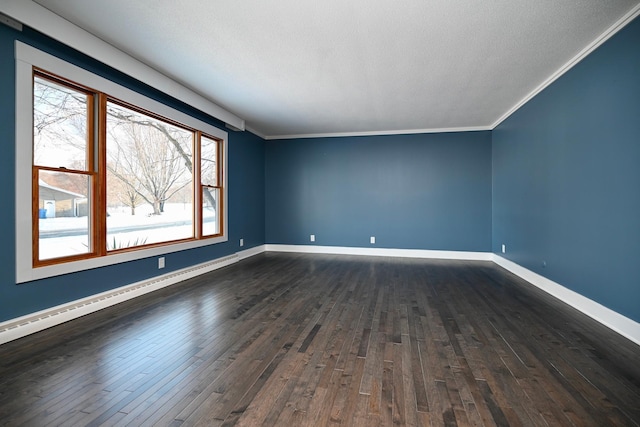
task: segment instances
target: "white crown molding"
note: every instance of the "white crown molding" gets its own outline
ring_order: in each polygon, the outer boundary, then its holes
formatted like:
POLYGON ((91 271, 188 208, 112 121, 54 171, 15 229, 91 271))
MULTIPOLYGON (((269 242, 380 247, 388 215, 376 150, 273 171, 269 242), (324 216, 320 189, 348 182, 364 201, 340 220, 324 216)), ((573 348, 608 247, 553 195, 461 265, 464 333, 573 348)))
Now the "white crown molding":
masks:
POLYGON ((443 128, 414 129, 398 130, 377 131, 355 132, 325 133, 303 134, 279 135, 268 135, 263 137, 264 139, 269 140, 317 138, 351 137, 368 136, 404 135, 413 134, 440 133, 470 132, 479 131, 488 131, 493 129, 488 126, 478 126, 476 127, 465 127, 443 128))
POLYGON ((197 93, 86 31, 30 0, 9 0, 1 2, 0 11, 14 19, 47 35, 142 82, 156 88, 161 91, 243 131, 245 125, 244 120, 197 93))
POLYGON ((518 102, 509 109, 490 125, 470 127, 434 128, 378 131, 325 133, 269 135, 253 132, 267 140, 302 139, 340 137, 375 136, 411 134, 444 133, 481 131, 492 131, 515 112, 558 79, 618 32, 634 19, 640 15, 640 4, 638 4, 617 21, 577 54, 518 102))
POLYGON ((529 270, 519 265, 496 254, 493 254, 493 262, 563 302, 573 307, 607 327, 637 344, 640 345, 640 324, 584 296, 561 285, 547 278, 529 270))
POLYGON ((538 86, 507 111, 489 127, 492 131, 494 129, 524 105, 567 72, 600 46, 608 40, 633 20, 640 15, 640 4, 638 4, 576 55, 556 71, 538 86))
POLYGON ((245 130, 250 132, 264 140, 267 139, 267 136, 263 133, 247 125, 245 125, 245 130))
MULTIPOLYGON (((40 31, 102 62, 154 87, 211 115, 240 130, 245 130, 245 121, 204 97, 93 35, 30 0, 7 0, 0 5, 0 11, 8 16, 40 31)), ((266 140, 369 136, 461 132, 493 130, 525 104, 614 35, 640 14, 640 4, 633 8, 575 56, 509 109, 490 125, 467 127, 386 130, 376 131, 270 135, 255 129, 248 129, 254 134, 266 140)))
POLYGON ((623 16, 588 45, 545 80, 538 86, 505 112, 495 121, 491 124, 486 126, 441 128, 436 128, 358 132, 320 133, 309 134, 259 135, 266 140, 293 139, 335 137, 366 136, 399 135, 404 134, 444 133, 455 132, 464 132, 493 130, 533 98, 571 69, 637 17, 640 16, 640 4, 638 4, 623 16))

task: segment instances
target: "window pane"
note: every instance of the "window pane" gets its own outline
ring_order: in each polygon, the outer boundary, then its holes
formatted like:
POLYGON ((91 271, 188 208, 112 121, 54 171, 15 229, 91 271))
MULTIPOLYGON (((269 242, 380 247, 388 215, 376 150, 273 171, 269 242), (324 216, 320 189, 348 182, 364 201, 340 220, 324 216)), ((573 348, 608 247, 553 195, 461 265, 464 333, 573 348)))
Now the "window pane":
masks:
POLYGON ((81 170, 87 170, 86 162, 87 138, 87 105, 88 95, 70 88, 36 76, 34 80, 34 130, 34 165, 81 170))
POLYGON ((217 176, 218 171, 217 164, 217 153, 218 141, 204 136, 201 136, 201 185, 219 186, 217 176))
POLYGON ((113 250, 194 237, 193 218, 192 154, 193 136, 192 132, 116 104, 108 103, 107 115, 107 250, 113 250))
POLYGON ((86 254, 90 252, 89 232, 90 228, 88 198, 90 186, 90 176, 80 174, 57 172, 39 171, 38 188, 39 197, 38 206, 39 259, 43 260, 73 255, 86 254))
POLYGON ((218 207, 219 203, 219 188, 202 187, 202 201, 203 207, 202 211, 203 231, 203 236, 210 236, 220 234, 220 224, 217 213, 219 211, 218 207))

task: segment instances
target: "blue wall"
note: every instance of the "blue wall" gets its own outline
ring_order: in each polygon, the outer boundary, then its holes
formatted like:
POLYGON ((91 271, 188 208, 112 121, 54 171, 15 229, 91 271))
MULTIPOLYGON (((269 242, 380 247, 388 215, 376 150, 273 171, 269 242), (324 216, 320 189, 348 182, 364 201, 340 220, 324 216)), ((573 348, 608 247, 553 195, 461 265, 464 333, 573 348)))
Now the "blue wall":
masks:
MULTIPOLYGON (((229 132, 229 196, 230 238, 228 243, 167 255, 167 272, 238 251, 238 238, 245 238, 245 249, 265 243, 309 244, 309 234, 316 234, 316 245, 500 252, 500 244, 507 244, 506 258, 547 277, 636 321, 640 321, 640 48, 640 20, 636 20, 514 114, 492 132, 483 132, 265 141, 247 132, 229 132), (368 244, 371 234, 377 237, 376 245, 368 244)), ((21 33, 0 24, 0 183, 0 199, 6 202, 0 213, 0 240, 5 247, 0 263, 0 321, 12 318, 157 275, 155 257, 20 285, 15 284, 14 186, 15 182, 14 39, 19 39, 219 127, 224 124, 196 110, 27 28, 21 33)))
POLYGON ((507 245, 506 258, 555 281, 636 321, 640 321, 640 19, 636 19, 585 59, 515 113, 493 131, 493 251, 499 253, 502 242, 507 245))
POLYGON ((465 132, 458 133, 283 140, 267 141, 266 149, 266 242, 277 244, 310 244, 309 235, 316 234, 316 245, 470 251, 491 251, 491 132, 465 132), (376 245, 370 245, 369 237, 376 236, 376 245))
MULTIPOLYGON (((14 211, 15 189, 15 76, 14 41, 18 39, 148 96, 215 126, 224 128, 224 124, 211 117, 95 61, 28 28, 21 33, 0 24, 0 145, 2 152, 0 159, 0 200, 4 201, 4 205, 0 210, 0 241, 4 247, 0 261, 0 321, 6 320, 158 275, 157 262, 155 257, 18 285, 15 280, 15 215, 14 211)), ((166 255, 166 268, 162 273, 186 267, 237 252, 239 239, 244 237, 245 249, 264 243, 264 141, 248 132, 230 132, 228 153, 229 169, 229 242, 166 255)))

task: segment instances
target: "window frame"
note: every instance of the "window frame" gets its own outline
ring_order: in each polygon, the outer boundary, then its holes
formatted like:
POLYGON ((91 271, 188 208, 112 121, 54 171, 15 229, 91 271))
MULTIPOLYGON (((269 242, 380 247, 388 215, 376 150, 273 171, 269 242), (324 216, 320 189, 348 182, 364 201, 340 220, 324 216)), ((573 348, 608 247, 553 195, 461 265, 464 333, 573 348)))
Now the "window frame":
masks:
MULTIPOLYGON (((210 238, 216 235, 204 235, 204 220, 202 216, 204 204, 202 200, 204 188, 215 189, 222 193, 225 187, 223 186, 224 178, 224 173, 216 162, 215 177, 215 185, 205 183, 205 181, 202 177, 202 139, 205 138, 216 142, 216 152, 215 157, 217 162, 224 156, 223 153, 226 149, 223 142, 213 137, 202 132, 198 132, 196 136, 201 143, 196 146, 197 157, 200 161, 198 172, 196 187, 195 196, 199 201, 198 205, 200 208, 196 214, 196 234, 204 238, 210 238)), ((218 209, 226 210, 226 197, 221 197, 218 201, 218 209)), ((222 217, 218 222, 218 227, 219 233, 222 233, 225 225, 226 218, 222 217)))
MULTIPOLYGON (((39 200, 39 175, 41 171, 64 173, 76 175, 83 175, 89 178, 89 197, 87 197, 89 206, 96 206, 98 200, 99 180, 99 171, 96 153, 97 143, 96 103, 100 99, 100 95, 79 85, 68 82, 43 70, 32 67, 32 81, 35 82, 36 77, 83 94, 87 96, 86 114, 87 118, 87 133, 85 137, 85 169, 81 170, 50 166, 36 164, 33 153, 35 144, 33 138, 31 143, 32 153, 32 230, 33 235, 32 252, 32 266, 37 267, 93 257, 100 255, 96 230, 98 230, 100 214, 95 212, 93 208, 89 208, 87 238, 92 244, 86 253, 64 256, 56 258, 40 259, 39 218, 38 214, 39 200)), ((33 116, 33 104, 32 106, 32 118, 33 116)))
MULTIPOLYGON (((228 241, 228 134, 223 130, 125 87, 16 40, 15 47, 16 69, 16 189, 16 282, 20 283, 80 271, 201 247, 213 245, 228 241), (197 235, 191 240, 160 244, 133 250, 103 254, 94 257, 38 266, 34 268, 33 255, 34 224, 32 199, 33 195, 33 81, 34 69, 43 70, 47 73, 72 82, 80 87, 86 87, 101 93, 97 96, 107 96, 166 119, 183 125, 218 141, 221 155, 218 159, 221 171, 219 175, 222 197, 220 213, 220 235, 198 239, 197 235)), ((193 185, 200 187, 199 177, 193 176, 193 185)))

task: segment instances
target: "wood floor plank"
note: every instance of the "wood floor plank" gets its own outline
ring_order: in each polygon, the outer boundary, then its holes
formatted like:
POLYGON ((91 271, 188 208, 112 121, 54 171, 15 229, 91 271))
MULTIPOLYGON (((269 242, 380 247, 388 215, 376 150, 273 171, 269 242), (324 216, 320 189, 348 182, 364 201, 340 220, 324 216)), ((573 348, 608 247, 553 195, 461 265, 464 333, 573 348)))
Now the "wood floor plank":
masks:
POLYGON ((364 307, 360 316, 351 334, 351 345, 343 347, 341 356, 345 363, 341 370, 338 363, 336 366, 336 371, 341 371, 340 380, 333 383, 337 390, 330 413, 329 423, 332 424, 343 425, 351 417, 355 399, 358 393, 364 370, 364 359, 357 356, 362 336, 360 332, 363 326, 369 324, 364 307))
POLYGON ((266 253, 0 346, 0 425, 145 426, 281 426, 415 426, 565 426, 640 425, 640 347, 493 264, 485 262, 305 254, 266 253))
POLYGON ((328 420, 331 407, 335 398, 338 388, 333 386, 334 382, 342 375, 343 369, 336 369, 336 365, 340 354, 345 344, 350 329, 349 325, 355 324, 359 319, 360 311, 350 309, 347 305, 340 305, 338 312, 341 314, 336 318, 336 323, 332 323, 331 334, 324 345, 324 350, 321 358, 317 366, 322 368, 314 391, 314 395, 308 406, 307 412, 307 416, 302 425, 308 425, 313 426, 316 422, 322 418, 328 420))
POLYGON ((393 360, 392 395, 392 415, 393 423, 397 425, 407 425, 407 421, 405 417, 405 407, 407 404, 404 384, 402 360, 402 349, 400 345, 394 342, 393 349, 393 360))
POLYGON ((367 413, 379 420, 382 406, 382 384, 384 364, 383 363, 383 357, 386 338, 384 333, 378 332, 375 345, 372 344, 369 356, 365 362, 363 377, 360 387, 360 394, 369 396, 367 413), (366 392, 363 392, 363 384, 367 384, 366 392))
POLYGON ((405 400, 404 405, 404 416, 405 424, 409 426, 418 426, 418 420, 417 414, 418 408, 418 396, 415 389, 415 379, 416 375, 422 376, 420 372, 414 372, 413 354, 409 334, 402 336, 402 342, 398 347, 400 354, 400 368, 402 375, 402 381, 403 395, 405 400))
POLYGON ((336 342, 342 341, 343 332, 340 326, 345 319, 344 315, 350 312, 343 306, 334 305, 335 310, 331 310, 325 318, 327 332, 323 334, 314 344, 305 368, 287 406, 295 408, 291 421, 291 425, 304 425, 312 412, 314 414, 317 408, 323 401, 326 393, 316 393, 320 390, 325 390, 329 382, 337 357, 332 357, 336 342))
POLYGON ((418 345, 419 341, 424 341, 424 336, 421 326, 419 333, 417 330, 417 325, 421 325, 419 313, 416 306, 416 310, 412 308, 412 314, 409 318, 409 335, 408 337, 411 357, 410 361, 413 384, 413 388, 415 393, 416 405, 416 409, 421 412, 429 412, 429 405, 426 390, 422 359, 418 345))

